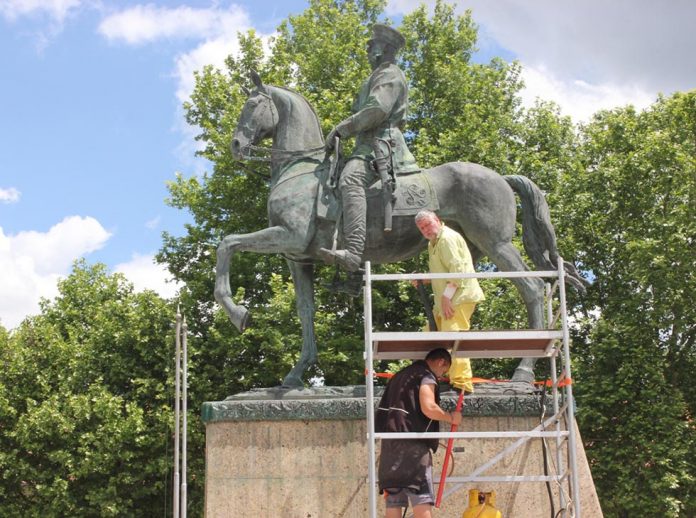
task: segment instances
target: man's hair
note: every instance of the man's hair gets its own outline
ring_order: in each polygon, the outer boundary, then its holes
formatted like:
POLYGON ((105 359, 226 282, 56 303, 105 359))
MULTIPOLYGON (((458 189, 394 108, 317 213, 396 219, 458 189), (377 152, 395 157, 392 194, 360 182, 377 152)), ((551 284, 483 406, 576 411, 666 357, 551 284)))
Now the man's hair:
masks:
POLYGON ((437 214, 432 211, 425 209, 423 209, 418 212, 415 216, 415 222, 417 223, 425 219, 435 218, 435 219, 439 220, 437 214))
POLYGON ((437 348, 432 350, 426 355, 425 360, 428 361, 432 361, 442 359, 446 360, 447 363, 452 364, 452 359, 450 353, 446 349, 442 348, 437 348))

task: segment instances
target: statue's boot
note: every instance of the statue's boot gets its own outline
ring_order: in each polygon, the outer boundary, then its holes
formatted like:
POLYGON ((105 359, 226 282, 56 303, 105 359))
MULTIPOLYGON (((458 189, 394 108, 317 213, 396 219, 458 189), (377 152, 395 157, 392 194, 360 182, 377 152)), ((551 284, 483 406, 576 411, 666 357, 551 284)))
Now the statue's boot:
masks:
POLYGON ((349 185, 341 189, 343 213, 343 241, 346 247, 340 250, 333 251, 322 247, 317 254, 328 264, 337 264, 350 272, 355 272, 361 267, 361 258, 365 243, 366 225, 366 204, 364 187, 349 185))

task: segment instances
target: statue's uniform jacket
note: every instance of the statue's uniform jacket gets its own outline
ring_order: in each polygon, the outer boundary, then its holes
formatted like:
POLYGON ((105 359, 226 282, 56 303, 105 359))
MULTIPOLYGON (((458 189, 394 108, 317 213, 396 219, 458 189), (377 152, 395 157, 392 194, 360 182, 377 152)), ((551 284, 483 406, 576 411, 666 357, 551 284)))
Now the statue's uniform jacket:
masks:
POLYGON ((393 160, 396 171, 403 173, 418 171, 419 169, 413 156, 406 146, 405 139, 399 127, 405 116, 408 105, 408 86, 403 72, 394 63, 383 63, 374 70, 361 86, 359 93, 352 106, 353 115, 339 124, 336 129, 342 137, 356 136, 355 148, 349 159, 358 158, 363 160, 371 158, 374 138, 382 138, 391 141, 393 148, 393 160))

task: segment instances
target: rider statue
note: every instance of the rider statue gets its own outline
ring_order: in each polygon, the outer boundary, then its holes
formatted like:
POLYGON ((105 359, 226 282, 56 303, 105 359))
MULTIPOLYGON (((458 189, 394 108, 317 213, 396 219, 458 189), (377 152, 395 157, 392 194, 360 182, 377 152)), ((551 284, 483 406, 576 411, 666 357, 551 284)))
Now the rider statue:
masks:
POLYGON ((373 72, 362 84, 358 95, 352 106, 353 115, 339 123, 327 136, 325 145, 328 153, 334 149, 336 138, 356 137, 354 150, 347 159, 338 183, 342 208, 343 233, 342 240, 345 249, 332 250, 321 248, 320 255, 328 264, 336 263, 352 273, 359 269, 366 239, 366 189, 380 177, 372 163, 374 156, 373 147, 377 138, 387 142, 391 151, 391 162, 394 174, 415 172, 420 170, 407 146, 403 135, 399 127, 404 120, 408 104, 408 87, 406 79, 400 68, 395 64, 397 52, 403 47, 405 40, 399 32, 386 25, 374 24, 372 38, 368 41, 367 50, 368 58, 373 72))

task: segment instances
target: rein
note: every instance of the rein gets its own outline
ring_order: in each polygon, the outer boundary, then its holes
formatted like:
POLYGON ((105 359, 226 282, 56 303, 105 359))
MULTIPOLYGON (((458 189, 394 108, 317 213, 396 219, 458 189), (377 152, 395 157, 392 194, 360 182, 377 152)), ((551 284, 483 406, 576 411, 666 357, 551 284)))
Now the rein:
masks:
POLYGON ((324 149, 324 145, 302 150, 288 150, 258 146, 249 144, 242 149, 242 157, 247 160, 252 161, 272 162, 274 159, 278 159, 300 157, 313 154, 324 149), (245 154, 246 151, 252 151, 258 153, 257 155, 245 154))
MULTIPOLYGON (((310 163, 314 163, 314 167, 305 171, 295 172, 289 175, 285 174, 292 169, 289 167, 282 172, 275 183, 272 183, 270 193, 280 185, 284 183, 309 174, 316 174, 317 168, 321 166, 323 162, 318 160, 310 160, 309 164, 310 163)), ((296 165, 299 162, 295 162, 296 165)))

